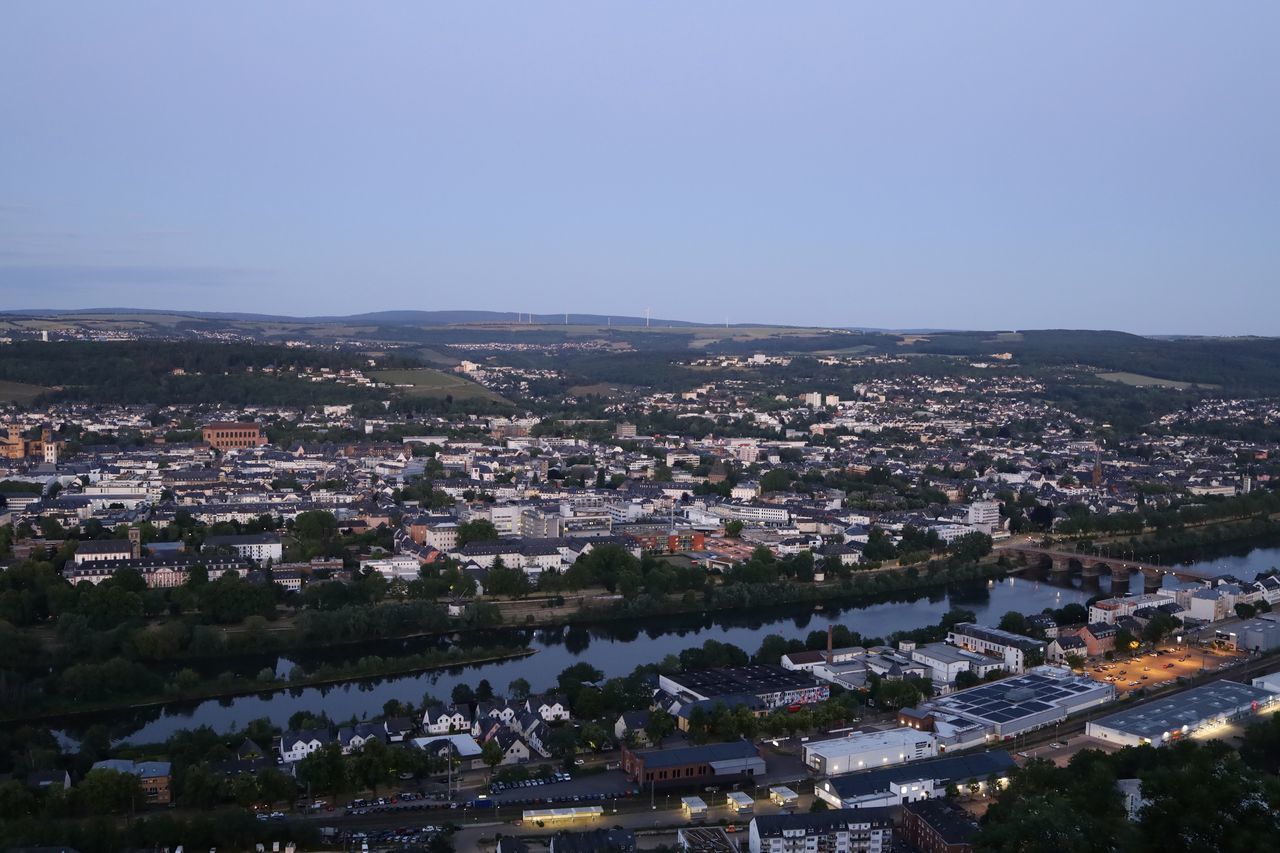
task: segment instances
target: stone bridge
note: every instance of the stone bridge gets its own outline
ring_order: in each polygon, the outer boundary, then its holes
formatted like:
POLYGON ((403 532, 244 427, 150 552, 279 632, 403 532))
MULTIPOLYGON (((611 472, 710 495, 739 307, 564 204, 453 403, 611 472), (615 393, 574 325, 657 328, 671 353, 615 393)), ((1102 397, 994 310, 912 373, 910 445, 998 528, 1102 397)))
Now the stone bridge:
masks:
POLYGON ((1181 566, 1165 566, 1111 556, 1099 556, 1081 552, 1027 545, 1000 547, 998 552, 1015 557, 1022 557, 1030 564, 1048 565, 1050 576, 1064 579, 1070 571, 1072 563, 1080 563, 1084 581, 1095 580, 1103 573, 1110 574, 1112 588, 1123 591, 1128 589, 1131 577, 1137 573, 1142 573, 1144 591, 1151 592, 1160 589, 1165 575, 1171 575, 1180 581, 1198 582, 1214 578, 1214 575, 1181 566))

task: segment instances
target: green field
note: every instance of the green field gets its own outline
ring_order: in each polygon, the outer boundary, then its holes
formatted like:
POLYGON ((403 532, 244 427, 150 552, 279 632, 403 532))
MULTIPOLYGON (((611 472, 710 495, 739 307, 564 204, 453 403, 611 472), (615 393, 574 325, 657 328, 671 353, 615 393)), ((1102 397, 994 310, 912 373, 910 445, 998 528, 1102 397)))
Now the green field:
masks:
POLYGON ((50 389, 35 385, 4 380, 0 380, 0 402, 26 403, 50 389))
POLYGON ((1182 390, 1198 387, 1205 388, 1216 388, 1216 385, 1208 385, 1165 379, 1126 372, 1108 372, 1097 374, 1100 379, 1137 387, 1164 387, 1182 390))
POLYGON ((457 375, 429 368, 372 371, 370 375, 380 381, 396 386, 409 386, 396 389, 410 397, 435 398, 451 396, 456 400, 481 399, 505 403, 509 401, 481 385, 457 375))

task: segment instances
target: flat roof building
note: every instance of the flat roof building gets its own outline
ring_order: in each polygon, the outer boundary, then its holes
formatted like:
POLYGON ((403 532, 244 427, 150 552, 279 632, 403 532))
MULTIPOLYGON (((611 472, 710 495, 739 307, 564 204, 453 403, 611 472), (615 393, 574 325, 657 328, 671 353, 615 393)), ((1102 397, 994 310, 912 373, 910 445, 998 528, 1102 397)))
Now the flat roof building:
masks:
POLYGON ((964 786, 974 781, 985 787, 987 779, 994 777, 998 781, 1006 779, 1014 764, 1012 757, 1004 749, 985 752, 943 757, 909 764, 837 776, 815 783, 815 795, 834 808, 857 808, 897 806, 905 803, 943 796, 949 785, 964 786))
POLYGON ((779 666, 756 664, 747 666, 719 668, 659 676, 659 688, 670 695, 701 700, 712 700, 718 697, 750 695, 758 697, 768 710, 795 704, 813 704, 828 699, 830 688, 807 673, 785 669, 779 666))
POLYGON ((890 809, 839 809, 822 812, 755 816, 750 823, 748 842, 750 853, 790 853, 794 851, 839 851, 843 853, 883 853, 891 848, 893 836, 893 821, 890 809))
POLYGON ((666 749, 635 751, 623 746, 623 770, 631 780, 643 784, 659 785, 689 783, 707 779, 759 775, 766 771, 766 764, 755 745, 745 740, 666 749))
POLYGON ((1234 720, 1253 716, 1268 708, 1280 697, 1266 689, 1225 680, 1210 683, 1107 716, 1087 724, 1086 735, 1122 746, 1152 745, 1156 747, 1188 737, 1209 735, 1213 728, 1234 720))
POLYGON ((1115 700, 1115 687, 1111 684, 1076 675, 1063 667, 1039 666, 1022 675, 948 694, 928 701, 915 708, 899 711, 899 723, 927 731, 933 730, 933 717, 940 716, 956 718, 983 726, 989 738, 1002 739, 1059 722, 1071 714, 1115 700))
POLYGON ((970 853, 973 849, 972 841, 978 830, 978 826, 973 817, 963 810, 944 800, 924 800, 903 805, 901 834, 904 840, 920 853, 970 853))
POLYGON ((937 755, 937 745, 931 733, 908 727, 901 727, 885 731, 857 732, 839 738, 805 743, 803 749, 804 764, 820 775, 834 775, 930 758, 937 755))

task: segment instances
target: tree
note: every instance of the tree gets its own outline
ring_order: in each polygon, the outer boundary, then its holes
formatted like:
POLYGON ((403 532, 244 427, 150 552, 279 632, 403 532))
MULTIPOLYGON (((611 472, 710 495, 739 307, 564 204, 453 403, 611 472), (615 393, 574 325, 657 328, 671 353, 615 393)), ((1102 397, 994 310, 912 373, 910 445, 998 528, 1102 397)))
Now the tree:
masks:
POLYGON ((675 720, 669 712, 661 709, 657 709, 649 712, 644 728, 649 741, 656 745, 660 743, 674 732, 676 727, 675 720))
POLYGON ((336 743, 330 743, 304 757, 298 764, 297 776, 305 784, 310 784, 315 791, 326 791, 337 793, 346 789, 348 784, 347 766, 343 758, 340 745, 336 743))
POLYGON ((1065 661, 1070 668, 1074 670, 1083 670, 1085 663, 1085 658, 1077 653, 1070 653, 1065 656, 1065 661))
POLYGON ((460 682, 453 687, 451 693, 452 703, 460 705, 468 705, 476 701, 476 697, 474 692, 470 685, 460 682))
POLYGON ((481 679, 476 688, 475 693, 475 700, 478 702, 491 702, 494 698, 494 692, 490 682, 486 679, 481 679))
POLYGON ((1114 648, 1118 654, 1126 654, 1137 648, 1139 644, 1137 639, 1125 628, 1118 629, 1115 637, 1114 648))
POLYGON ((725 535, 730 538, 736 539, 740 537, 744 526, 742 520, 733 519, 725 523, 725 535))
POLYGON ((1252 604, 1245 602, 1240 602, 1235 605, 1234 611, 1239 619, 1251 619, 1255 617, 1258 609, 1252 604))
POLYGON ((91 815, 122 814, 131 811, 143 802, 141 790, 138 777, 133 774, 106 769, 95 769, 89 771, 75 790, 76 801, 80 803, 82 810, 91 815))
POLYGON ((376 794, 378 786, 391 779, 391 759, 388 748, 381 739, 373 738, 363 744, 352 763, 352 770, 356 779, 376 794))
POLYGON ((919 687, 910 680, 890 680, 886 679, 880 681, 875 692, 876 703, 890 710, 894 710, 918 704, 922 700, 923 695, 919 687))
POLYGON ((878 527, 872 527, 868 533, 868 541, 864 544, 862 553, 864 558, 871 562, 881 562, 892 559, 897 556, 897 551, 887 533, 878 527))
POLYGON ((463 523, 457 527, 457 545, 461 547, 473 542, 495 541, 499 539, 499 535, 492 521, 482 518, 477 518, 463 523))
POLYGON ((1029 626, 1025 617, 1022 613, 1015 611, 1009 611, 1004 614, 997 626, 1002 630, 1026 636, 1029 636, 1029 626))
POLYGON ((483 744, 482 749, 482 761, 489 767, 491 776, 497 765, 501 763, 504 757, 503 749, 496 739, 490 739, 483 744))
POLYGON ((510 682, 508 686, 508 692, 514 700, 523 700, 529 697, 531 690, 530 684, 525 678, 517 677, 510 682))

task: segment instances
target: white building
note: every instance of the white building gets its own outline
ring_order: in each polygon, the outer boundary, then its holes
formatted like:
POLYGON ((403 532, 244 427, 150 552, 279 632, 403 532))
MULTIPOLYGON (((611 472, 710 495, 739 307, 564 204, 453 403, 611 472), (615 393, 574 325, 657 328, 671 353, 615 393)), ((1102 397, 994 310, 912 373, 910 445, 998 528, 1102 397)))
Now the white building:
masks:
POLYGON ((960 648, 1002 659, 1007 669, 1014 674, 1024 672, 1028 665, 1028 656, 1037 655, 1043 660, 1046 644, 1042 641, 996 628, 970 623, 959 623, 948 632, 947 642, 960 648))
POLYGON ((841 738, 805 743, 802 757, 806 765, 817 773, 824 775, 835 775, 931 758, 937 755, 937 745, 931 733, 903 727, 877 732, 857 732, 841 738))
POLYGON ((258 534, 219 536, 207 537, 202 547, 211 551, 221 547, 229 548, 240 557, 262 562, 269 560, 279 562, 283 556, 283 546, 278 534, 258 534))
POLYGON ((883 853, 891 848, 893 837, 893 821, 890 809, 839 809, 809 813, 762 815, 754 817, 749 826, 748 848, 751 853, 805 853, 820 851, 834 853, 883 853))
POLYGON ((1117 597, 1100 600, 1091 605, 1089 609, 1089 623, 1103 622, 1112 625, 1120 618, 1133 615, 1137 610, 1149 607, 1154 608, 1167 604, 1177 603, 1174 593, 1156 592, 1138 595, 1117 597))
POLYGON ((968 524, 981 529, 988 534, 1001 525, 1000 504, 996 501, 976 501, 968 505, 968 524))

